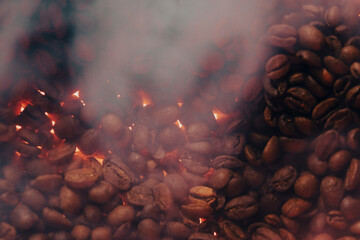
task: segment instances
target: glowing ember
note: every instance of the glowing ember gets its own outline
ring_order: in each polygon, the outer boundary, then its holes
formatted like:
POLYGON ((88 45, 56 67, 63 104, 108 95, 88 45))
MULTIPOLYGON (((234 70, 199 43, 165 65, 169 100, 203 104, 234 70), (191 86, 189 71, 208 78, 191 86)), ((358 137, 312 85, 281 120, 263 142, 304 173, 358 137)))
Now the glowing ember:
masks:
POLYGON ((177 103, 180 108, 182 107, 183 103, 184 102, 179 102, 177 103))
POLYGON ((21 129, 23 127, 19 125, 16 125, 16 129, 17 131, 21 129))
POLYGON ((55 124, 55 121, 52 121, 52 126, 56 125, 55 124))
POLYGON ((47 116, 49 116, 48 112, 43 113, 47 116))
POLYGON ((213 114, 216 120, 218 119, 218 114, 214 112, 213 113, 213 114))
POLYGON ((25 110, 25 109, 28 105, 32 105, 29 101, 25 100, 23 100, 19 102, 17 108, 16 114, 18 115, 25 110))
POLYGON ((215 231, 213 234, 216 238, 217 234, 215 231))
POLYGON ((45 94, 46 93, 40 90, 37 90, 40 94, 44 96, 45 94))
POLYGON ((175 123, 179 128, 183 128, 183 126, 179 120, 178 119, 175 123))
POLYGON ((79 98, 79 90, 74 93, 72 95, 78 98, 79 98))
POLYGON ((122 96, 119 94, 118 93, 117 98, 120 98, 122 96))
POLYGON ((214 109, 213 112, 213 114, 216 120, 220 120, 226 116, 227 115, 223 113, 217 109, 214 109))
POLYGON ((51 128, 50 133, 55 134, 54 129, 52 129, 51 128))
POLYGON ((81 153, 80 149, 77 147, 76 148, 75 152, 77 153, 81 153))
POLYGON ((142 90, 139 90, 138 93, 140 96, 142 100, 143 106, 144 107, 149 106, 147 105, 152 105, 153 103, 150 97, 147 93, 142 90))
POLYGON ((83 106, 85 106, 86 105, 84 101, 82 100, 80 100, 83 106))
POLYGON ((15 151, 15 153, 17 156, 21 156, 21 154, 19 152, 15 151))
POLYGON ((140 175, 139 178, 142 179, 145 177, 142 175, 140 175))
POLYGON ((163 175, 166 176, 167 176, 167 173, 164 169, 163 171, 163 175))
POLYGON ((40 146, 35 146, 39 149, 42 149, 42 147, 40 146))
POLYGON ((207 220, 204 218, 199 218, 199 223, 201 224, 207 220))

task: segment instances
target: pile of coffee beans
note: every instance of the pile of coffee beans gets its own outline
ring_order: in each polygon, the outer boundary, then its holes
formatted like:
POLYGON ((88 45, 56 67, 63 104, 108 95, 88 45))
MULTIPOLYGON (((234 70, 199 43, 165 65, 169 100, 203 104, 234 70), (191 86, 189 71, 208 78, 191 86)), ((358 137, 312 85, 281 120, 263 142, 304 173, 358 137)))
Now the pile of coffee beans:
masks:
POLYGON ((72 43, 74 26, 70 24, 72 16, 85 26, 82 33, 86 36, 92 22, 82 11, 86 1, 76 4, 69 1, 40 1, 33 19, 38 27, 29 35, 19 40, 15 54, 9 61, 21 65, 22 71, 16 74, 11 72, 1 89, 0 100, 0 239, 61 240, 161 239, 220 240, 230 239, 279 240, 354 240, 360 238, 360 157, 359 98, 360 80, 360 4, 355 1, 312 1, 281 0, 272 2, 268 13, 261 17, 269 25, 267 31, 253 37, 257 40, 250 44, 239 36, 232 36, 210 44, 205 57, 195 66, 179 66, 189 77, 196 78, 196 88, 183 95, 163 96, 140 84, 145 79, 151 79, 151 73, 159 71, 160 67, 148 62, 149 56, 135 56, 128 69, 134 81, 131 94, 119 94, 109 90, 101 99, 94 98, 81 82, 81 68, 96 60, 96 49, 86 37, 76 40, 74 53, 70 56, 65 53, 72 43), (242 56, 251 56, 255 59, 244 60, 242 56))

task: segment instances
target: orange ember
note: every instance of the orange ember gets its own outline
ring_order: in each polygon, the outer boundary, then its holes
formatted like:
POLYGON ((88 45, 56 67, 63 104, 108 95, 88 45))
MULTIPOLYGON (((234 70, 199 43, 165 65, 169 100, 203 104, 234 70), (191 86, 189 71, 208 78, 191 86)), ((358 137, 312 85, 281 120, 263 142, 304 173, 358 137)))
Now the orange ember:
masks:
POLYGON ((38 89, 37 91, 42 95, 44 96, 45 94, 46 93, 38 89))
POLYGON ((182 129, 183 127, 183 126, 180 121, 181 120, 177 120, 175 123, 178 127, 182 129))
POLYGON ((15 111, 17 115, 18 115, 25 110, 26 106, 28 105, 32 105, 29 101, 25 100, 23 100, 19 102, 17 108, 17 110, 15 111))
POLYGON ((179 102, 177 103, 180 108, 182 107, 183 103, 184 102, 179 102))
POLYGON ((163 171, 163 175, 166 176, 167 176, 167 173, 164 169, 163 171))
POLYGON ((17 131, 21 129, 23 127, 19 125, 16 125, 16 129, 17 131))
POLYGON ((216 120, 219 121, 217 120, 222 120, 228 116, 228 115, 223 113, 219 110, 218 109, 214 109, 213 112, 213 114, 216 120))
POLYGON ((95 153, 91 155, 87 155, 82 152, 81 151, 78 147, 76 147, 75 152, 75 154, 85 159, 89 158, 87 157, 91 157, 95 158, 102 166, 105 156, 99 153, 95 153))
POLYGON ((207 220, 208 219, 203 218, 199 218, 199 223, 201 224, 207 220))
POLYGON ((52 129, 51 128, 50 133, 55 134, 54 129, 52 129))
POLYGON ((72 95, 78 98, 79 98, 79 90, 75 92, 72 94, 72 95))
POLYGON ((122 96, 119 94, 118 93, 117 98, 120 98, 122 96))
POLYGON ((213 234, 216 238, 217 234, 215 231, 213 234))
POLYGON ((55 121, 52 121, 52 126, 56 125, 55 124, 55 121))
POLYGON ((140 96, 142 100, 142 104, 144 108, 145 107, 149 105, 152 105, 153 103, 150 97, 147 93, 142 90, 139 90, 138 93, 140 96))

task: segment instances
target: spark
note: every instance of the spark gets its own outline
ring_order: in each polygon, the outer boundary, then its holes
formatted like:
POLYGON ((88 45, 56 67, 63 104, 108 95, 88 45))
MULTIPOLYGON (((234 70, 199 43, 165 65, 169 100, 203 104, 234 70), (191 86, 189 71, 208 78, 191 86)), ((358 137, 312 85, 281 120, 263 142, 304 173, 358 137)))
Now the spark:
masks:
POLYGON ((183 126, 180 121, 181 120, 177 120, 175 123, 179 128, 183 128, 183 126))
POLYGON ((213 234, 216 238, 217 234, 215 231, 213 234))
POLYGON ((46 93, 38 89, 37 91, 42 95, 44 96, 45 94, 46 93))
POLYGON ((52 129, 51 128, 50 133, 55 134, 54 129, 52 129))
POLYGON ((179 102, 177 103, 180 108, 182 107, 183 103, 184 102, 179 102))
POLYGON ((75 152, 77 153, 81 152, 79 148, 77 146, 75 152))
POLYGON ((17 125, 16 126, 16 130, 20 130, 22 127, 23 126, 17 125))
POLYGON ((201 224, 207 220, 204 218, 199 218, 199 223, 201 224))
POLYGON ((117 98, 120 98, 122 96, 119 94, 118 93, 117 98))
POLYGON ((52 126, 56 125, 55 124, 55 121, 52 121, 52 126))
POLYGON ((79 90, 74 93, 72 95, 78 98, 79 98, 79 90))
POLYGON ((80 100, 83 106, 85 106, 86 105, 84 101, 82 100, 80 100))
POLYGON ((47 116, 49 116, 48 112, 43 113, 47 116))
POLYGON ((163 175, 166 176, 167 176, 167 173, 164 169, 163 171, 163 175))
POLYGON ((213 113, 213 114, 216 120, 218 119, 218 114, 214 112, 213 113))

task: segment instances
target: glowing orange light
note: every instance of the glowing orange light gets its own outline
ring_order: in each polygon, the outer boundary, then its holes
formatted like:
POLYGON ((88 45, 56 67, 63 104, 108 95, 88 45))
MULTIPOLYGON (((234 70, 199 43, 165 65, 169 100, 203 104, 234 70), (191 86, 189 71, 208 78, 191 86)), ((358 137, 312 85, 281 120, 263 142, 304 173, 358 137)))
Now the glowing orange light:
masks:
POLYGON ((15 151, 15 154, 18 156, 22 155, 19 153, 20 152, 15 151))
POLYGON ((183 103, 184 102, 179 102, 177 103, 180 108, 182 107, 183 103))
POLYGON ((79 90, 74 93, 72 95, 78 98, 79 98, 79 90))
POLYGON ((82 100, 80 100, 83 106, 85 106, 86 105, 84 101, 82 100))
POLYGON ((142 179, 145 177, 142 175, 140 175, 139 178, 142 179))
POLYGON ((167 173, 164 169, 163 171, 163 175, 166 176, 167 176, 167 173))
POLYGON ((118 93, 117 98, 120 98, 122 96, 119 94, 118 93))
POLYGON ((40 90, 37 90, 40 94, 44 96, 45 94, 46 93, 40 90))
POLYGON ((17 106, 17 109, 16 114, 18 115, 25 110, 25 109, 28 105, 32 105, 31 102, 30 102, 26 100, 23 100, 19 102, 17 106))
POLYGON ((215 231, 213 234, 216 238, 217 234, 215 231))
POLYGON ((65 102, 61 102, 60 104, 63 108, 64 103, 65 102))
POLYGON ((52 129, 51 128, 50 133, 55 134, 54 129, 52 129))
POLYGON ((217 109, 214 109, 213 112, 213 114, 216 120, 220 120, 226 116, 227 115, 223 113, 217 109))
POLYGON ((178 119, 175 123, 179 128, 183 128, 183 126, 179 120, 178 119))
POLYGON ((199 223, 201 224, 207 220, 204 218, 199 218, 199 223))
POLYGON ((21 129, 23 127, 19 125, 16 125, 16 129, 17 131, 21 129))
POLYGON ((149 106, 147 105, 152 105, 153 103, 150 97, 147 93, 142 90, 139 90, 138 93, 140 96, 142 100, 143 106, 144 107, 149 106))
POLYGON ((55 121, 52 121, 52 126, 56 125, 55 124, 55 121))
POLYGON ((47 116, 49 116, 48 112, 43 113, 47 116))
POLYGON ((77 153, 81 152, 79 148, 77 146, 75 152, 77 153))
POLYGON ((42 149, 42 147, 40 146, 35 146, 39 149, 42 149))

